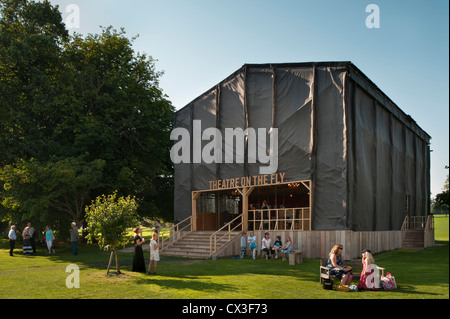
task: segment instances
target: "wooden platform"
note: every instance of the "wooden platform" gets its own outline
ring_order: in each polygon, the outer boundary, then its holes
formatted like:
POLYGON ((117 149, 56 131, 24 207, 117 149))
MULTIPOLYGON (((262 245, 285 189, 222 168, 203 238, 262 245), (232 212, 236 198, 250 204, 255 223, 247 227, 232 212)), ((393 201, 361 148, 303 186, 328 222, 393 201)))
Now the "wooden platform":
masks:
MULTIPOLYGON (((302 251, 302 258, 327 258, 332 247, 336 244, 342 244, 344 248, 343 253, 345 259, 349 259, 360 258, 362 250, 369 249, 374 253, 402 248, 405 231, 394 231, 355 232, 350 230, 330 230, 316 231, 312 231, 268 231, 270 238, 274 241, 277 235, 281 236, 282 243, 285 243, 287 236, 291 238, 294 250, 302 251)), ((259 249, 261 241, 266 231, 254 231, 259 249)), ((234 254, 239 254, 237 249, 234 254)), ((247 235, 251 232, 248 230, 247 235)))
MULTIPOLYGON (((340 244, 344 246, 343 255, 345 259, 351 259, 360 258, 362 250, 369 249, 374 253, 408 247, 409 243, 408 238, 412 232, 399 230, 397 231, 387 231, 357 232, 348 230, 298 231, 268 231, 270 238, 274 241, 276 236, 280 235, 284 244, 288 235, 291 239, 293 244, 293 250, 302 251, 302 258, 327 258, 331 248, 336 244, 340 244)), ((169 247, 161 251, 161 255, 174 256, 192 258, 211 258, 210 251, 210 237, 213 231, 195 231, 189 233, 181 239, 169 247)), ((231 241, 217 251, 213 256, 220 257, 240 256, 240 244, 241 232, 233 232, 231 241)), ((258 254, 261 247, 261 241, 266 231, 254 231, 258 248, 258 254)), ((421 237, 421 241, 415 239, 413 248, 417 247, 423 249, 424 245, 423 230, 420 236, 417 231, 414 236, 421 237)), ((228 239, 223 239, 221 243, 225 243, 228 239)), ((248 236, 251 231, 247 231, 248 236)))

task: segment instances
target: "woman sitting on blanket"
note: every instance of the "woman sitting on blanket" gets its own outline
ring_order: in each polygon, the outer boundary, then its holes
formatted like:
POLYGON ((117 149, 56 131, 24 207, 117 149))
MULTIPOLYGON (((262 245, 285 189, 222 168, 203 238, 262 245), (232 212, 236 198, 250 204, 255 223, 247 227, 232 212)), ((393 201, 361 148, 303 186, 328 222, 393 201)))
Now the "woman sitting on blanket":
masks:
POLYGON ((346 269, 343 265, 343 258, 342 254, 343 246, 337 243, 331 250, 329 254, 329 258, 327 263, 327 267, 330 268, 330 275, 341 279, 341 284, 346 285, 350 285, 352 281, 353 276, 350 269, 346 269))

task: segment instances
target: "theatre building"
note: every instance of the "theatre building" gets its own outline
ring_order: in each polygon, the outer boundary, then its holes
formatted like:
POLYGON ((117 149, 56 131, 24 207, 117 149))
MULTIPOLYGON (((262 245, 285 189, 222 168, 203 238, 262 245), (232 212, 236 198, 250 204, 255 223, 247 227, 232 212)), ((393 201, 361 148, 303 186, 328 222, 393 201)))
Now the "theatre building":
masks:
POLYGON ((292 239, 294 249, 301 251, 306 258, 325 258, 334 244, 343 244, 345 258, 357 258, 362 249, 369 248, 374 253, 408 246, 408 237, 414 233, 419 239, 415 244, 423 248, 434 244, 433 219, 429 217, 430 177, 430 137, 410 116, 405 113, 351 62, 318 62, 312 63, 269 64, 247 64, 175 113, 172 155, 175 175, 174 202, 175 225, 171 230, 171 238, 163 242, 162 253, 206 258, 239 255, 239 242, 242 231, 255 233, 259 250, 264 232, 269 232, 273 242, 278 234, 284 243, 288 236, 292 239))

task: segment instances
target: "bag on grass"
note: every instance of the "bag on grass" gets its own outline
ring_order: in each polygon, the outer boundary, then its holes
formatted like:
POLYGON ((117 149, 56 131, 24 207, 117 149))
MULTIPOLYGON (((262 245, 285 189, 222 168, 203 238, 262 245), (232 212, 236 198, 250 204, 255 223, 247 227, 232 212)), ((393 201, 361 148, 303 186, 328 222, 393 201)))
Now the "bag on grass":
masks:
POLYGON ((338 291, 342 291, 347 292, 351 291, 348 285, 346 285, 340 284, 336 286, 336 290, 338 291))
POLYGON ((388 290, 392 290, 397 288, 395 277, 391 275, 392 274, 388 272, 386 275, 387 276, 382 276, 381 278, 383 289, 388 290))

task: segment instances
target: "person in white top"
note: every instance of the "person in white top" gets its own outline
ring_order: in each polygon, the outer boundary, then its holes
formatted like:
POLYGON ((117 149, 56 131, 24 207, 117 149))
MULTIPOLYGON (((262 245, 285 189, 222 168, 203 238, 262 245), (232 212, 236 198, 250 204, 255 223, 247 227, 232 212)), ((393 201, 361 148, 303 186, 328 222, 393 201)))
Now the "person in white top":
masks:
POLYGON ((270 233, 266 232, 264 237, 262 240, 262 249, 266 254, 266 261, 270 256, 271 258, 271 239, 269 238, 269 234, 270 233))
POLYGON ((13 254, 14 246, 15 248, 15 243, 17 238, 16 236, 15 225, 12 225, 8 235, 10 248, 10 256, 14 256, 13 254))
POLYGON ((156 274, 157 267, 157 263, 160 259, 159 254, 159 245, 157 242, 158 238, 158 234, 157 233, 153 233, 151 242, 150 243, 150 260, 148 269, 147 274, 150 273, 152 263, 154 263, 154 274, 156 274))

